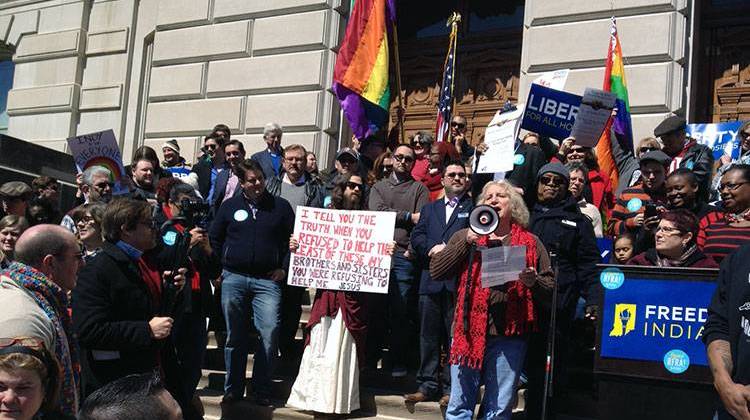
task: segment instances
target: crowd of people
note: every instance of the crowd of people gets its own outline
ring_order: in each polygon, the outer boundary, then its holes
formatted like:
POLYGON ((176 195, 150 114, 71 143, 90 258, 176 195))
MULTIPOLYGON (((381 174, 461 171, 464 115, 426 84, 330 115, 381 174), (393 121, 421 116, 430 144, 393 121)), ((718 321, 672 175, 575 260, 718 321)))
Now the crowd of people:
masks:
MULTIPOLYGON (((220 123, 205 136, 198 161, 191 166, 182 156, 176 140, 163 143, 160 157, 151 146, 137 148, 127 169, 126 191, 117 191, 111 171, 95 165, 78 174, 78 207, 60 210, 57 179, 41 175, 30 184, 16 180, 0 185, 0 251, 0 414, 13 411, 18 419, 45 418, 202 418, 202 408, 196 394, 207 343, 207 317, 223 348, 226 371, 223 404, 230 405, 246 398, 246 369, 253 333, 258 332, 250 390, 256 405, 275 405, 272 382, 280 359, 299 368, 287 405, 303 410, 344 414, 359 409, 359 372, 379 369, 398 379, 416 371, 415 391, 403 396, 408 404, 439 400, 449 419, 471 419, 483 385, 481 412, 484 418, 510 419, 522 373, 527 384, 526 418, 539 419, 544 391, 545 362, 551 313, 556 313, 556 381, 564 391, 576 317, 593 322, 599 315, 598 264, 607 250, 611 263, 661 267, 717 268, 750 239, 750 122, 740 128, 740 158, 714 162, 711 149, 686 136, 685 120, 674 115, 660 124, 632 150, 612 140, 620 181, 616 189, 599 167, 594 149, 576 144, 574 137, 557 141, 529 131, 517 140, 513 170, 486 175, 473 171, 490 146, 468 142, 466 118, 453 116, 448 142, 435 142, 432 133, 420 130, 406 142, 378 133, 338 150, 330 167, 320 171, 316 155, 299 144, 284 144, 282 126, 270 122, 263 131, 266 148, 246 158, 245 145, 220 123), (293 229, 299 206, 396 213, 388 294, 316 290, 303 348, 295 342, 306 289, 285 284, 290 259, 300 246, 293 229), (516 281, 484 288, 480 248, 524 246, 526 267, 516 281), (470 229, 470 212, 478 205, 490 206, 498 215, 497 228, 481 236, 470 229), (600 249, 599 238, 611 239, 611 249, 600 249), (145 409, 162 414, 139 417, 145 409)), ((727 326, 714 320, 729 297, 714 304, 710 343, 719 358, 726 356, 727 326)))

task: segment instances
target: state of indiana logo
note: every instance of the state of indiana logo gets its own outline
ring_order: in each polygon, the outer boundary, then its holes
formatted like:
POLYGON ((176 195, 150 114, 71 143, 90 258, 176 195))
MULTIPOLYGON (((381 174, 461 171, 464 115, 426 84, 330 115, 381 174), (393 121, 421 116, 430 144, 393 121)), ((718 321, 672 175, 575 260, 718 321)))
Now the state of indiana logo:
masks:
POLYGON ((616 304, 613 323, 613 327, 608 335, 612 337, 620 337, 626 335, 635 329, 636 315, 636 304, 616 304))

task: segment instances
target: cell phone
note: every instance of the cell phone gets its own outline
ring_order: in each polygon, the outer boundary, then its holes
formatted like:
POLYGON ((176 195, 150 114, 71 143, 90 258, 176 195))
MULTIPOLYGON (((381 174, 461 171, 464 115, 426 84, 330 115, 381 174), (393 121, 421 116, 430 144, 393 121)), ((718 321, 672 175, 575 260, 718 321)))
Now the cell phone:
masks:
POLYGON ((645 206, 644 217, 647 218, 657 216, 658 214, 657 210, 656 205, 652 204, 648 204, 645 206))

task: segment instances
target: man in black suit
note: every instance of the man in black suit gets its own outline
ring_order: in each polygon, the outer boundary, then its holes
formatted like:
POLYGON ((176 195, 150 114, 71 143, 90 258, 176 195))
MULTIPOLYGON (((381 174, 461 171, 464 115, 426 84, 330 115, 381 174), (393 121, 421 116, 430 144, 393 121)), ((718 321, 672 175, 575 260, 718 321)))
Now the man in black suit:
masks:
POLYGON ((196 176, 198 181, 198 189, 202 197, 210 203, 212 202, 215 194, 215 186, 218 175, 230 167, 225 160, 224 150, 225 138, 213 133, 205 137, 203 149, 205 154, 200 161, 193 165, 191 172, 191 176, 196 176))
POLYGON ((224 146, 224 151, 225 159, 229 164, 230 170, 223 171, 217 176, 215 186, 215 192, 213 195, 213 200, 210 204, 212 208, 212 213, 215 214, 221 204, 228 199, 233 197, 241 192, 241 184, 238 178, 234 172, 234 169, 238 163, 244 161, 246 154, 243 143, 235 138, 227 142, 224 146))
POLYGON ((420 212, 420 218, 411 235, 411 245, 422 268, 419 292, 420 338, 420 367, 417 377, 419 389, 416 393, 404 395, 405 401, 413 403, 440 398, 441 405, 447 406, 450 392, 450 381, 449 364, 440 373, 440 362, 441 346, 448 353, 450 346, 450 334, 454 311, 456 278, 432 279, 429 272, 429 261, 432 256, 442 250, 453 234, 469 226, 469 214, 473 206, 472 199, 467 193, 469 184, 465 168, 461 162, 452 162, 443 169, 443 183, 445 196, 423 207, 420 212))

